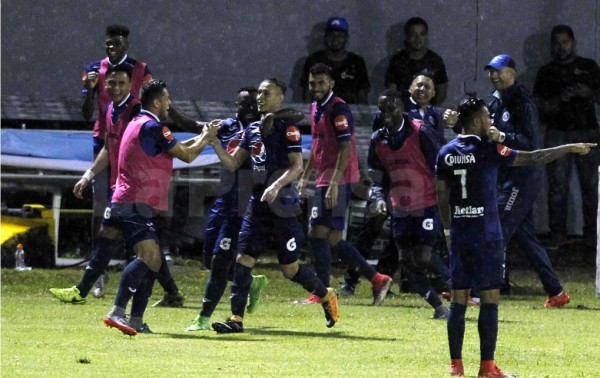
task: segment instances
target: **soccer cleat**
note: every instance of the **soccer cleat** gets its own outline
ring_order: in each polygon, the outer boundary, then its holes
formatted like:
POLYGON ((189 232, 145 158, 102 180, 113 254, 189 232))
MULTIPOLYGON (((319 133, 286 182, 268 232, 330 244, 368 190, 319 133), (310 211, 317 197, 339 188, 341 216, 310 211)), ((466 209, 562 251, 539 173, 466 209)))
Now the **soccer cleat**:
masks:
POLYGON ((260 303, 261 295, 267 286, 269 282, 267 277, 263 275, 253 276, 253 281, 252 281, 249 293, 248 304, 246 309, 249 314, 255 313, 260 303))
POLYGON ((177 293, 173 295, 168 293, 165 293, 162 299, 153 304, 153 307, 183 307, 183 305, 185 301, 185 297, 178 291, 177 293))
POLYGON ((140 327, 136 327, 135 329, 138 334, 153 334, 154 332, 150 330, 150 329, 147 323, 143 323, 140 327))
POLYGON ((546 308, 559 308, 564 306, 570 303, 570 298, 566 291, 564 291, 559 295, 553 296, 547 298, 544 304, 545 309, 546 308))
POLYGON ((311 296, 301 302, 303 304, 317 304, 322 303, 322 300, 317 295, 313 294, 311 296))
POLYGON ((226 321, 222 322, 213 322, 212 325, 213 330, 220 334, 235 333, 244 333, 243 323, 235 321, 231 319, 227 319, 226 321))
POLYGON ((123 316, 117 316, 111 313, 110 313, 103 319, 103 323, 107 326, 112 328, 116 328, 125 334, 131 336, 135 336, 138 332, 134 328, 130 326, 128 320, 123 316))
POLYGON ((339 291, 340 296, 344 297, 348 297, 356 295, 355 294, 355 286, 352 285, 347 283, 344 283, 340 288, 340 293, 339 291))
POLYGON ((449 310, 446 306, 442 304, 436 308, 432 317, 432 319, 448 319, 449 315, 449 310))
POLYGON ((84 304, 87 298, 81 297, 79 289, 75 286, 69 288, 62 289, 56 288, 51 288, 50 291, 54 296, 63 302, 67 303, 76 304, 84 304))
POLYGON ((92 294, 95 298, 99 298, 105 295, 105 287, 108 280, 109 279, 108 272, 106 272, 98 277, 98 278, 94 284, 92 290, 92 294))
POLYGON ((375 281, 372 288, 373 300, 373 305, 377 306, 381 305, 386 297, 387 293, 390 288, 393 281, 391 277, 377 273, 378 276, 375 277, 375 281))
POLYGON ((495 364, 493 360, 489 361, 481 361, 480 369, 478 374, 478 378, 515 378, 516 375, 509 373, 504 372, 499 368, 495 364))
POLYGON ((326 326, 331 329, 339 319, 339 308, 338 295, 336 291, 332 288, 327 288, 328 292, 329 300, 321 304, 324 310, 326 321, 326 326))
POLYGON ((195 319, 193 323, 184 330, 187 331, 199 331, 210 330, 211 328, 210 321, 210 317, 206 317, 198 315, 195 319))
POLYGON ((455 360, 451 360, 450 371, 450 376, 455 377, 464 377, 464 370, 463 363, 461 359, 457 359, 455 360))

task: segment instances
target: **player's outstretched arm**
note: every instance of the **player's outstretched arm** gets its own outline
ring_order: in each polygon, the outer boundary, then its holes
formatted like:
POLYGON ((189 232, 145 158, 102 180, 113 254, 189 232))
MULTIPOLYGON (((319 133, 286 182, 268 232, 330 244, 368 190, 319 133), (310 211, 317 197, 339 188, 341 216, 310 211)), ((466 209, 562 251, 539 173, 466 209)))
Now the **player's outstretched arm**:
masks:
POLYGON ((515 166, 537 165, 546 164, 559 158, 569 153, 574 153, 582 155, 588 154, 591 148, 597 147, 597 143, 573 143, 545 149, 541 149, 533 151, 518 151, 515 159, 512 165, 515 166))
POLYGON ((172 148, 168 152, 168 154, 187 163, 191 163, 204 149, 209 143, 211 139, 215 138, 218 132, 219 122, 211 122, 208 127, 205 127, 202 134, 192 139, 194 142, 190 145, 186 145, 180 142, 179 142, 172 148))

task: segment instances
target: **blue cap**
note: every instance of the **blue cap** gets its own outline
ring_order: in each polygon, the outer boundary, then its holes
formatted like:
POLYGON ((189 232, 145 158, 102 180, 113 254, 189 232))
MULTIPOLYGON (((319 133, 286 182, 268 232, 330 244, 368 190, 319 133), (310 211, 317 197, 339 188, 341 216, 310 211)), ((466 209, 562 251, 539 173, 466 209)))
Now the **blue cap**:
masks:
POLYGON ((516 65, 514 61, 510 55, 505 54, 501 54, 496 56, 484 67, 484 70, 489 70, 487 69, 493 68, 497 70, 500 70, 508 67, 516 70, 516 65))
POLYGON ((349 25, 346 19, 342 17, 332 17, 327 20, 326 27, 326 31, 332 31, 337 30, 342 31, 348 33, 349 29, 349 25))

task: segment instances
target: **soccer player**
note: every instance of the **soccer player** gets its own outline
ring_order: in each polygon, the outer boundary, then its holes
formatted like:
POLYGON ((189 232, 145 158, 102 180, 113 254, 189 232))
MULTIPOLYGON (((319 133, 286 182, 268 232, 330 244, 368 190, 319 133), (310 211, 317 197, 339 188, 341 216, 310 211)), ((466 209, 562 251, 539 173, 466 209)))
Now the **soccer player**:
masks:
MULTIPOLYGON (((351 184, 358 182, 359 176, 354 127, 351 110, 345 102, 333 92, 334 84, 331 68, 324 64, 320 63, 311 67, 308 79, 308 86, 314 99, 311 110, 311 118, 312 146, 307 165, 297 186, 299 194, 303 195, 312 172, 316 173, 316 188, 314 201, 310 216, 310 225, 308 233, 310 244, 313 252, 314 264, 317 275, 326 287, 330 286, 331 254, 333 249, 341 260, 352 268, 357 268, 373 285, 373 305, 381 305, 392 282, 392 278, 375 271, 355 247, 341 238, 345 225, 345 215, 351 196, 351 184)), ((303 303, 320 303, 320 298, 314 294, 303 303)))
POLYGON ((236 265, 231 297, 232 316, 224 322, 215 322, 211 325, 217 333, 234 333, 243 332, 243 318, 252 279, 251 272, 261 252, 268 248, 269 234, 273 229, 277 235, 277 256, 284 276, 301 285, 312 294, 319 296, 322 300, 327 327, 333 327, 339 318, 338 299, 337 294, 333 288, 327 288, 310 269, 300 265, 298 261, 299 250, 304 242, 304 233, 297 217, 301 212, 298 195, 291 182, 302 172, 302 157, 301 136, 297 127, 287 119, 275 119, 274 113, 280 111, 286 88, 285 84, 274 78, 263 80, 258 89, 258 110, 263 116, 262 121, 252 123, 245 129, 243 138, 238 147, 230 154, 225 151, 217 140, 213 140, 211 144, 225 167, 231 171, 237 170, 246 159, 250 158, 254 183, 249 205, 243 219, 238 244, 239 252, 236 265))
MULTIPOLYGON (((200 312, 192 324, 185 331, 211 330, 210 319, 225 290, 230 272, 235 263, 238 237, 243 212, 247 203, 250 188, 248 183, 251 177, 238 177, 248 173, 249 161, 247 160, 237 172, 233 173, 222 167, 221 172, 221 194, 215 201, 208 218, 205 234, 204 249, 205 265, 209 267, 211 272, 205 288, 205 293, 200 312)), ((236 117, 227 119, 222 122, 218 132, 217 137, 224 150, 232 152, 241 142, 244 128, 251 123, 259 120, 256 97, 258 90, 254 87, 243 87, 238 92, 236 101, 237 109, 236 117)), ((269 282, 265 275, 252 276, 252 282, 249 294, 249 303, 247 310, 250 314, 256 311, 261 295, 269 282)))
MULTIPOLYGON (((113 24, 106 27, 105 50, 107 55, 104 59, 90 63, 85 67, 82 78, 82 87, 81 92, 84 99, 81 110, 84 119, 91 120, 97 106, 97 116, 93 128, 93 144, 94 158, 98 155, 105 143, 106 127, 106 114, 107 106, 111 99, 106 87, 106 73, 109 68, 116 65, 126 64, 132 67, 131 80, 131 92, 138 99, 140 88, 143 82, 151 79, 152 75, 146 63, 134 59, 128 56, 127 51, 129 44, 128 38, 130 31, 125 25, 113 24)), ((93 193, 93 214, 92 223, 96 232, 102 221, 103 212, 109 202, 110 186, 108 181, 110 174, 104 167, 95 172, 92 183, 93 193)), ((95 295, 100 297, 103 293, 103 287, 107 277, 100 276, 96 284, 97 288, 93 290, 95 295)))
MULTIPOLYGON (((147 276, 160 270, 162 262, 158 239, 152 218, 156 213, 168 210, 168 195, 169 187, 172 177, 173 157, 189 163, 194 160, 208 144, 208 140, 216 135, 219 121, 214 121, 204 129, 202 135, 183 142, 178 142, 167 127, 160 122, 167 118, 170 104, 169 94, 164 81, 151 80, 143 84, 141 96, 142 111, 128 125, 123 135, 119 154, 117 180, 111 203, 111 220, 119 227, 127 244, 133 248, 137 258, 127 265, 122 275, 113 308, 103 320, 105 325, 116 328, 128 335, 137 335, 134 324, 130 324, 125 315, 127 304, 147 276)), ((139 309, 139 318, 130 321, 141 321, 145 307, 139 309)))
POLYGON ((409 284, 435 309, 433 319, 447 319, 448 310, 432 287, 426 274, 430 269, 433 247, 440 237, 440 221, 437 209, 435 190, 435 163, 439 146, 436 131, 432 128, 403 114, 403 107, 400 93, 395 90, 387 90, 381 93, 378 103, 383 127, 372 134, 368 157, 369 172, 371 179, 371 191, 372 201, 380 214, 388 214, 388 203, 392 214, 391 230, 394 241, 402 255, 409 258, 409 284))
MULTIPOLYGON (((106 73, 106 82, 107 90, 112 101, 108 105, 106 113, 106 142, 96 158, 92 166, 74 186, 73 192, 76 197, 83 198, 84 191, 89 185, 95 174, 110 166, 110 182, 111 188, 110 195, 114 192, 117 176, 118 157, 121 139, 127 125, 139 112, 141 108, 140 102, 131 91, 131 81, 132 67, 126 63, 109 67, 106 73)), ((93 245, 92 257, 79 284, 70 288, 61 289, 55 288, 50 289, 51 293, 63 302, 76 304, 85 302, 87 297, 95 282, 102 281, 102 277, 107 267, 120 239, 120 231, 110 223, 110 211, 105 211, 101 226, 93 245)), ((179 297, 183 298, 171 274, 167 264, 163 264, 157 277, 159 282, 172 297, 179 297)))
POLYGON ((452 280, 452 292, 450 310, 447 326, 451 364, 450 373, 454 376, 464 376, 462 351, 465 328, 465 313, 471 287, 477 289, 482 300, 478 322, 480 342, 480 364, 479 377, 511 377, 496 366, 494 359, 498 329, 498 317, 499 289, 503 282, 504 247, 497 203, 498 169, 512 166, 520 166, 547 163, 568 153, 587 154, 596 144, 587 143, 571 144, 536 151, 518 151, 493 141, 500 132, 491 125, 490 114, 483 100, 471 98, 460 103, 458 110, 459 120, 464 133, 441 148, 437 158, 437 190, 439 210, 450 249, 450 268, 452 280))

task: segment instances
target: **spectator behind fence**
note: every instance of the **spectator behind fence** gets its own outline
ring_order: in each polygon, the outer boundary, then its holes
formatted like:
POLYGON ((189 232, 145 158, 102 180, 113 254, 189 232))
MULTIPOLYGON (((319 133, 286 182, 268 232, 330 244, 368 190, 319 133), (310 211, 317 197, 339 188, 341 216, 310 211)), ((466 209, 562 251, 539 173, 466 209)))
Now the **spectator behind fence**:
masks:
MULTIPOLYGON (((541 119, 547 128, 545 146, 550 147, 573 141, 599 142, 600 134, 596 110, 596 104, 600 103, 600 68, 594 60, 578 56, 576 49, 577 45, 572 28, 566 25, 556 25, 551 32, 551 43, 552 61, 540 68, 535 81, 534 94, 540 110, 541 119)), ((596 248, 596 223, 598 199, 598 175, 597 168, 600 161, 596 150, 592 158, 573 155, 563 157, 548 165, 547 170, 549 189, 548 207, 550 228, 553 239, 547 248, 557 249, 565 239, 567 230, 568 208, 568 197, 570 178, 573 167, 577 170, 581 190, 583 219, 584 223, 583 230, 584 243, 587 247, 586 258, 593 260, 596 248)))
POLYGON ((408 109, 409 90, 411 83, 416 75, 425 70, 431 73, 436 85, 436 94, 431 103, 434 105, 440 105, 445 101, 447 94, 448 77, 443 59, 437 54, 428 48, 428 25, 426 21, 418 17, 413 17, 408 20, 405 26, 405 49, 400 51, 391 57, 389 63, 385 76, 385 87, 391 89, 397 89, 401 93, 406 108, 408 109))
POLYGON ((367 68, 364 59, 360 56, 352 52, 345 50, 349 40, 349 25, 346 19, 341 17, 333 17, 327 20, 324 38, 326 49, 315 52, 308 57, 305 63, 303 73, 301 80, 301 87, 304 88, 304 98, 305 102, 312 102, 312 96, 308 86, 308 78, 311 67, 318 63, 323 63, 332 68, 332 75, 336 85, 336 94, 349 104, 366 104, 370 85, 367 68))

